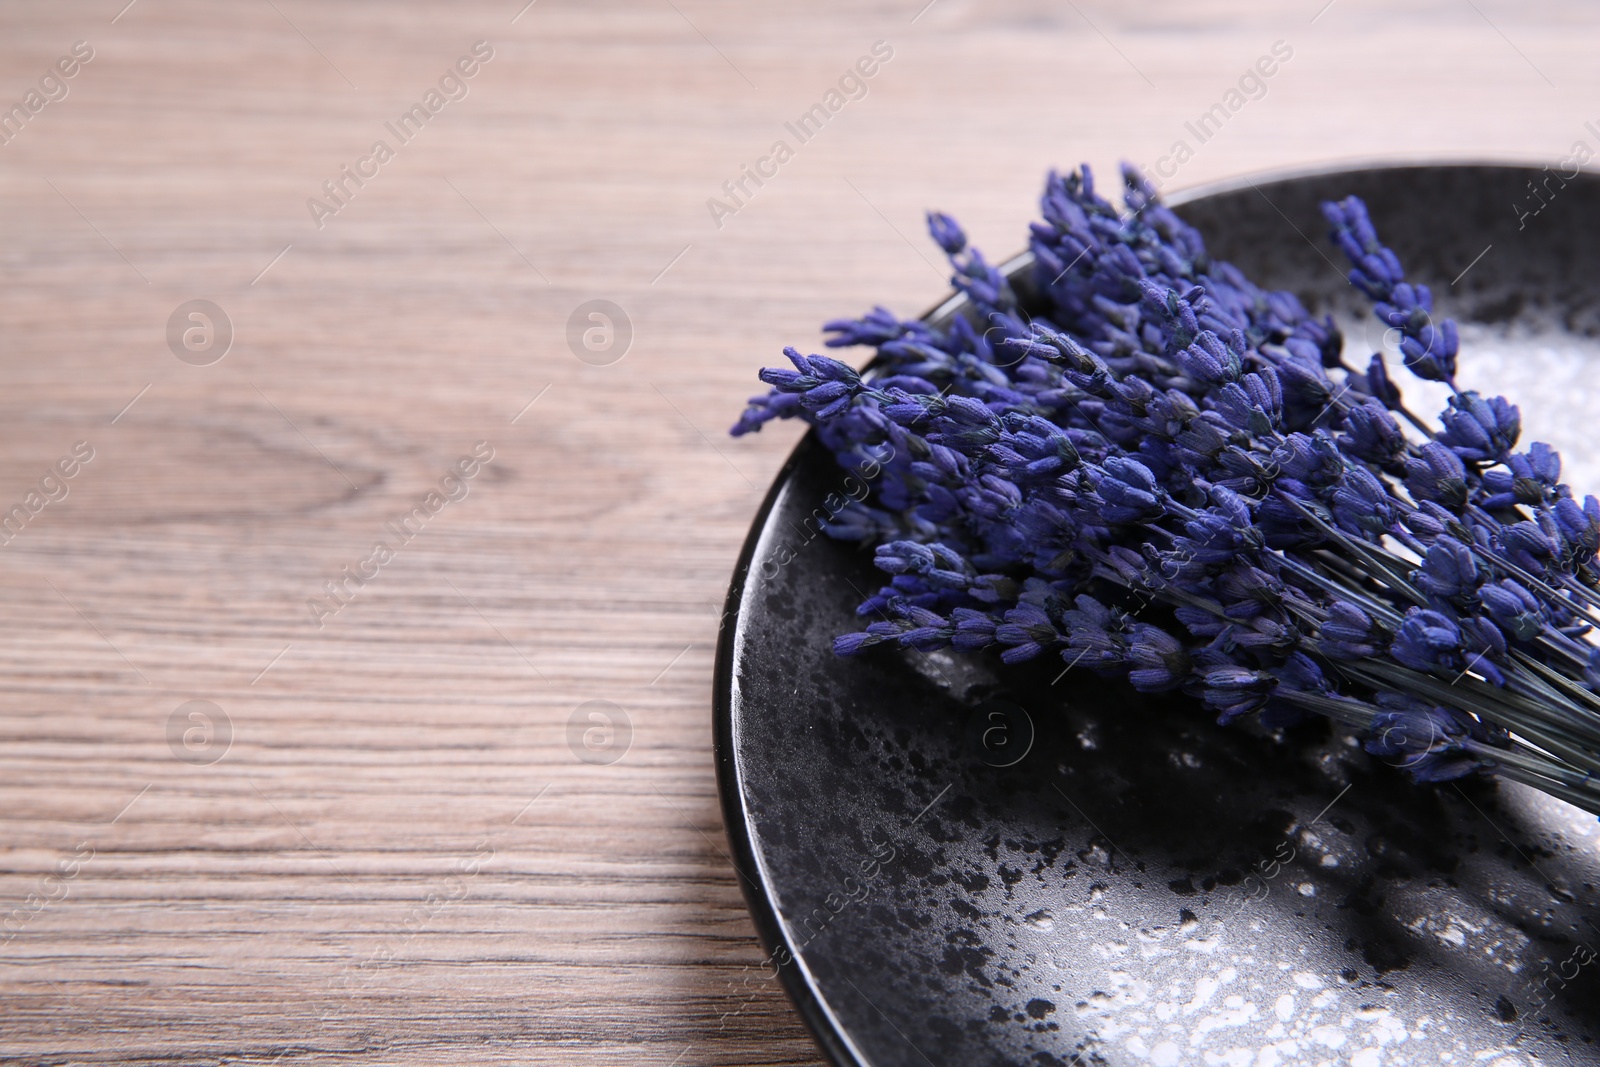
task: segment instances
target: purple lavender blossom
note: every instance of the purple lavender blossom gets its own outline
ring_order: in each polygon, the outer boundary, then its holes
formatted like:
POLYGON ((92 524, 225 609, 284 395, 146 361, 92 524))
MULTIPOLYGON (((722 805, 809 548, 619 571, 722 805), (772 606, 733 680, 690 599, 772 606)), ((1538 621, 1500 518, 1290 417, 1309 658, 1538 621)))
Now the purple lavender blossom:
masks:
POLYGON ((1459 336, 1454 322, 1435 319, 1429 288, 1409 280, 1358 198, 1323 205, 1333 239, 1351 262, 1350 282, 1373 300, 1376 317, 1399 334, 1404 366, 1421 378, 1447 383, 1454 393, 1435 427, 1407 410, 1380 354, 1362 368, 1348 364, 1332 319, 1314 319, 1293 295, 1261 289, 1230 264, 1211 259, 1200 234, 1165 207, 1139 173, 1125 168, 1126 212, 1100 197, 1090 168, 1046 179, 1041 220, 1030 227, 1033 272, 1028 306, 948 215, 929 213, 928 225, 968 306, 946 325, 899 319, 883 308, 827 324, 829 346, 869 345, 876 353, 865 378, 842 361, 785 349, 793 367, 761 372, 772 393, 754 399, 732 432, 752 433, 774 418, 802 418, 847 469, 880 468, 871 503, 852 502, 826 525, 831 536, 872 544, 888 581, 859 607, 865 629, 836 639, 835 651, 849 657, 879 646, 997 655, 1007 664, 1050 656, 1148 692, 1183 690, 1227 722, 1258 715, 1268 727, 1319 714, 1363 735, 1367 750, 1427 783, 1480 773, 1519 781, 1600 814, 1600 561, 1600 499, 1577 500, 1560 480, 1560 457, 1538 441, 1518 453, 1522 417, 1509 401, 1455 389, 1459 336))

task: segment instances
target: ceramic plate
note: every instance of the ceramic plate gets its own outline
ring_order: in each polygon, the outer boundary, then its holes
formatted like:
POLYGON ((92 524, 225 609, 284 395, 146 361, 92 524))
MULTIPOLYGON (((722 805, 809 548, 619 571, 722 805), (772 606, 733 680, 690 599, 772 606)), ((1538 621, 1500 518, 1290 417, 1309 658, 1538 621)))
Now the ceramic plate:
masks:
MULTIPOLYGON (((1352 740, 1314 724, 1278 737, 1218 726, 1194 701, 1146 697, 1053 662, 1006 670, 995 659, 909 652, 835 658, 831 639, 858 626, 852 609, 879 581, 868 552, 816 536, 817 519, 860 485, 808 436, 782 470, 749 535, 731 590, 715 679, 719 781, 728 833, 767 958, 745 985, 778 980, 837 1065, 1162 1064, 1520 1065, 1600 1063, 1600 908, 1600 829, 1593 818, 1520 787, 1478 782, 1423 788, 1369 759, 1352 740)), ((1347 352, 1360 361, 1385 342, 1339 272, 1317 203, 1352 193, 1365 197, 1381 234, 1463 328, 1462 381, 1518 401, 1527 426, 1562 450, 1576 490, 1600 492, 1589 428, 1600 407, 1590 383, 1600 369, 1600 178, 1548 183, 1534 200, 1527 183, 1541 172, 1497 166, 1409 166, 1263 179, 1175 199, 1217 256, 1345 321, 1347 352)), ((1024 290, 1031 263, 1023 256, 1006 266, 1024 290)), ((929 317, 964 313, 954 297, 929 317)))

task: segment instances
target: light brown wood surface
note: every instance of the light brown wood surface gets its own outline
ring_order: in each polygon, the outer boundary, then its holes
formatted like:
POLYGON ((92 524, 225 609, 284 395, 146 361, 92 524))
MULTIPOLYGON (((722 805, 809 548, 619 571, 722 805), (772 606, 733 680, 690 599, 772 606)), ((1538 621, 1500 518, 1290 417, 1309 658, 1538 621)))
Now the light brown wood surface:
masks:
POLYGON ((1277 39, 1295 55, 1169 183, 1179 188, 1239 173, 1363 157, 1557 159, 1600 111, 1594 7, 1481 0, 1304 2, 1039 0, 739 4, 709 0, 386 2, 100 0, 0 7, 0 105, 10 107, 81 39, 95 55, 0 153, 0 510, 18 505, 77 440, 95 456, 0 552, 0 912, 13 917, 0 950, 0 1063, 814 1064, 818 1053, 780 992, 743 974, 760 959, 720 827, 711 754, 710 674, 720 606, 742 536, 796 429, 732 441, 724 431, 786 342, 816 349, 821 320, 882 304, 913 314, 946 291, 919 212, 949 209, 996 258, 1019 249, 1046 167, 1154 160, 1277 39), (305 202, 356 160, 479 39, 494 58, 320 230, 305 202), (716 226, 705 202, 761 155, 879 39, 894 58, 739 211, 716 226), (482 439, 495 458, 337 613, 317 621, 308 605, 482 439), (608 367, 581 363, 565 340, 569 314, 596 297, 620 304, 635 332, 625 357, 608 367), (225 359, 193 367, 168 350, 168 316, 197 297, 222 306, 236 333, 225 359), (609 766, 581 762, 568 742, 568 717, 589 700, 613 701, 632 719, 631 748, 609 766), (226 755, 207 765, 168 744, 168 719, 188 700, 213 701, 232 724, 226 755))

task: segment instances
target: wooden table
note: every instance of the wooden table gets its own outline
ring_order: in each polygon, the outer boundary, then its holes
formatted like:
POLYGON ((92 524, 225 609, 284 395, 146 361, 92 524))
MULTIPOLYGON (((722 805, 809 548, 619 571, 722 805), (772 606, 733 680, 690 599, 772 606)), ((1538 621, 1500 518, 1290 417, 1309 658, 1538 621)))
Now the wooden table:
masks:
POLYGON ((0 557, 0 938, 0 1061, 9 1063, 814 1064, 816 1050, 777 988, 741 980, 760 957, 721 834, 710 746, 710 671, 721 603, 741 537, 797 431, 791 425, 733 442, 723 432, 786 342, 816 348, 820 321, 880 303, 911 314, 946 289, 919 212, 952 210, 996 257, 1018 249, 1046 167, 1158 160, 1181 137, 1194 147, 1169 189, 1249 171, 1367 157, 1558 159, 1600 109, 1592 5, 1357 0, 1124 4, 1019 0, 744 5, 718 0, 387 2, 99 0, 0 8, 0 105, 24 104, 19 132, 0 148, 0 506, 13 516, 0 557), (1294 54, 1204 145, 1184 131, 1281 39, 1294 54), (879 42, 892 52, 805 143, 788 130, 879 42), (591 299, 621 307, 632 342, 580 316, 573 346, 568 320, 591 299), (187 318, 192 300, 211 300, 210 321, 187 318))

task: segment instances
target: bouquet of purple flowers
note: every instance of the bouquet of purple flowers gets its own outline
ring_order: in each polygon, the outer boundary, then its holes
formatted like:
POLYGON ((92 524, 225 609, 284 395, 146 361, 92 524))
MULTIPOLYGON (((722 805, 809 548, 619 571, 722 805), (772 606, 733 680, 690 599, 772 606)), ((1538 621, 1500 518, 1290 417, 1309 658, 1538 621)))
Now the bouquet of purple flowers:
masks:
POLYGON ((827 323, 828 346, 873 345, 869 376, 831 358, 784 350, 794 367, 761 371, 772 392, 753 399, 732 433, 753 432, 774 417, 801 417, 847 469, 882 469, 873 499, 849 504, 825 526, 831 537, 875 545, 877 567, 892 577, 858 608, 866 629, 837 638, 835 651, 851 656, 878 645, 997 653, 1008 664, 1047 655, 1150 692, 1184 690, 1215 711, 1223 724, 1251 714, 1272 728, 1318 714, 1364 733, 1366 749, 1429 783, 1480 772, 1524 783, 1600 814, 1600 650, 1591 636, 1600 620, 1600 500, 1575 500, 1548 445, 1517 451, 1521 416, 1512 403, 1456 389, 1457 326, 1433 319, 1429 288, 1406 282, 1398 256, 1381 243, 1359 198, 1322 205, 1334 239, 1352 263, 1349 279, 1393 332, 1408 370, 1453 392, 1436 428, 1407 410, 1380 353, 1363 368, 1346 362, 1332 317, 1313 318, 1292 294, 1261 289, 1230 264, 1210 259, 1200 235, 1160 202, 1141 174, 1124 167, 1126 213, 1096 194, 1088 167, 1066 177, 1051 173, 1030 238, 1033 292, 1027 305, 947 215, 928 215, 930 234, 948 256, 967 307, 940 329, 878 308, 859 319, 827 323))

